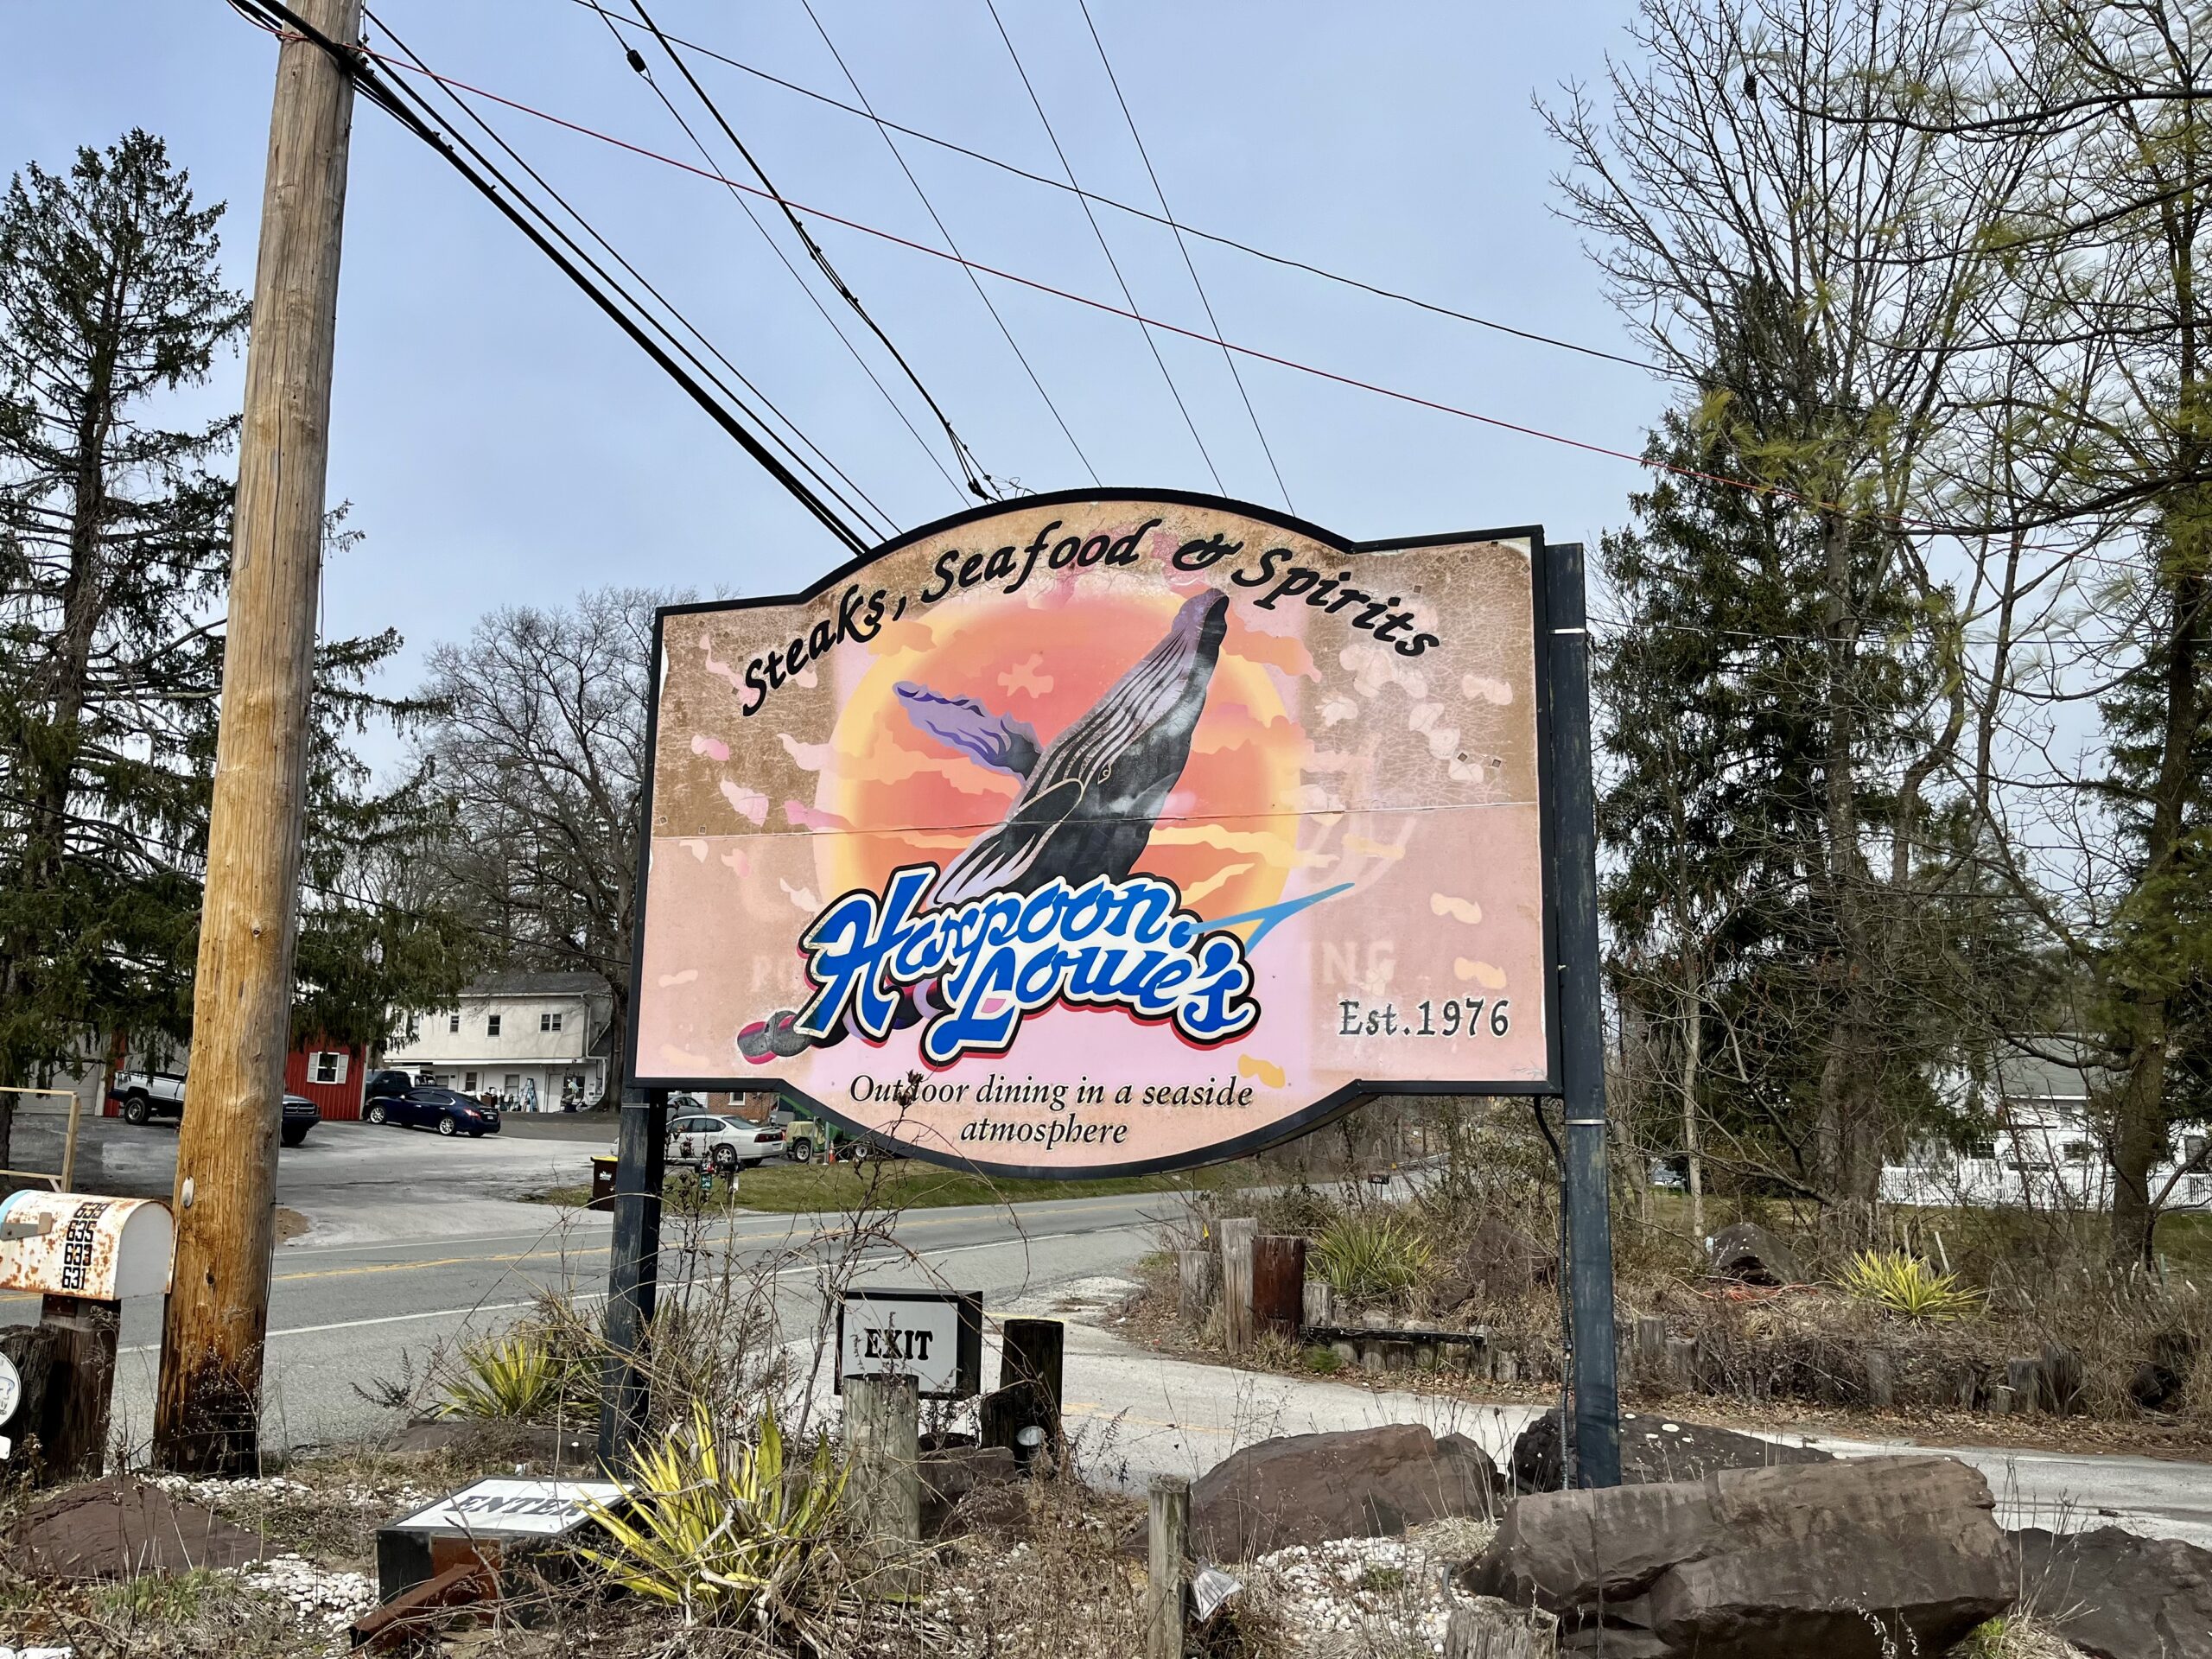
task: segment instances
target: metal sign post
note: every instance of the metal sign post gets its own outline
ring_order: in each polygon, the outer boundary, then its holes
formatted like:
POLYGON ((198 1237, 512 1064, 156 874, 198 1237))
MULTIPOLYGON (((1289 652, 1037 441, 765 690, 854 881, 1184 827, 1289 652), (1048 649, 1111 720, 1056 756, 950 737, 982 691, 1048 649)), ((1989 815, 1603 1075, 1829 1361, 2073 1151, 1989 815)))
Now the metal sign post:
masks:
POLYGON ((1589 702, 1589 661, 1582 547, 1566 543, 1547 547, 1546 569, 1554 827, 1553 875, 1559 957, 1558 983, 1565 1122, 1563 1222, 1567 1236, 1572 1353, 1573 1452, 1578 1484, 1596 1487, 1618 1484, 1619 1462, 1612 1261, 1608 1199, 1601 987, 1599 963, 1593 786, 1589 702))
POLYGON ((610 1469, 620 1462, 645 1423, 649 1399, 648 1374, 637 1357, 655 1313, 666 1139, 667 1092, 656 1090, 621 1101, 606 1327, 609 1351, 604 1362, 598 1447, 601 1463, 610 1469))

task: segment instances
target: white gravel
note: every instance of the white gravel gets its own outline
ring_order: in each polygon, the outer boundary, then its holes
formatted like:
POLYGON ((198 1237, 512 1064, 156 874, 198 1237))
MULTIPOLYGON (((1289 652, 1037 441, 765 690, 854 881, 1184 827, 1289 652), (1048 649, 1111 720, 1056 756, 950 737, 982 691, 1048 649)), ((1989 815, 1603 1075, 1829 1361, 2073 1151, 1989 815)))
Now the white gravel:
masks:
POLYGON ((1496 1529, 1490 1522, 1453 1519, 1414 1529, 1405 1536, 1340 1540, 1280 1550, 1233 1573, 1245 1581, 1245 1593, 1269 1607, 1311 1659, 1351 1659, 1351 1656, 1443 1653, 1446 1630, 1454 1608, 1471 1600, 1448 1585, 1450 1570, 1481 1550, 1496 1529))
POLYGON ((319 1625, 334 1634, 373 1608, 378 1602, 377 1582, 361 1573, 320 1567, 299 1556, 287 1553, 240 1570, 240 1581, 250 1588, 274 1595, 289 1605, 304 1625, 319 1625))

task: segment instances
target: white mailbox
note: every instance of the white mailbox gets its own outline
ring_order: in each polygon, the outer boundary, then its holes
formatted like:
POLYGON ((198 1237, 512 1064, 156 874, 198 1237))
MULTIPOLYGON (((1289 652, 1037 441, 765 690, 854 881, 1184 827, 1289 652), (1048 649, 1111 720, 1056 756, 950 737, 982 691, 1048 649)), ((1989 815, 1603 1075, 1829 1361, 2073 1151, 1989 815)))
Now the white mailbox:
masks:
POLYGON ((0 1289, 111 1301, 168 1291, 175 1237, 175 1222, 167 1205, 157 1200, 110 1198, 73 1193, 23 1191, 0 1199, 0 1289))

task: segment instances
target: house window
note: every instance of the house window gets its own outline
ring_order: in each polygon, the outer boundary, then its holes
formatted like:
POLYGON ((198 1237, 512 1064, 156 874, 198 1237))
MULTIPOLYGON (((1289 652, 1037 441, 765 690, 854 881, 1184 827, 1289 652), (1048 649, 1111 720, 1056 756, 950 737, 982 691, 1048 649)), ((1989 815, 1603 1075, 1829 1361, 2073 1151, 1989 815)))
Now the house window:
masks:
POLYGON ((464 1072, 463 1092, 472 1094, 476 1091, 478 1084, 478 1073, 473 1071, 464 1072))
POLYGON ((560 1032, 563 1028, 563 1015, 560 1012, 541 1013, 540 1032, 560 1032))
POLYGON ((503 1094, 511 1098, 519 1094, 520 1080, 518 1074, 505 1074, 503 1094))
POLYGON ((342 1084, 346 1079, 348 1055, 343 1051, 323 1051, 309 1055, 311 1081, 318 1084, 342 1084))
POLYGON ((492 1014, 487 1016, 487 1036, 496 1037, 501 1034, 502 1015, 496 1014, 492 1014))
POLYGON ((461 1014, 457 1012, 454 1012, 448 1015, 448 1031, 449 1034, 459 1033, 461 1027, 461 1014))

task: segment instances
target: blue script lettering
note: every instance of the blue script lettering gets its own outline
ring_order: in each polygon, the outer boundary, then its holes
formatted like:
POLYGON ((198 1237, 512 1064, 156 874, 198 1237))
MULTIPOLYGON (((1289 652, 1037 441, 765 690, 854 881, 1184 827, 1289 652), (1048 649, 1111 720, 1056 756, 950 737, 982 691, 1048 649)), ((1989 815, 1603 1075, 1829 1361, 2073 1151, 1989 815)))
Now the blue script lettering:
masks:
POLYGON ((820 913, 799 939, 815 994, 795 1023, 801 1034, 825 1039, 846 1020, 878 1042, 890 1032, 904 987, 937 982, 939 1008, 922 1032, 922 1055, 931 1065, 948 1065, 965 1053, 1005 1052, 1027 1016, 1053 1006, 1121 1007, 1142 1020, 1170 1020, 1184 1038, 1202 1046, 1218 1044, 1247 1031, 1260 1015, 1243 942, 1181 909, 1174 885, 1147 875, 1113 883, 1102 874, 1073 889, 1061 877, 1027 895, 996 893, 938 911, 920 909, 922 896, 940 874, 936 865, 915 865, 896 870, 880 894, 862 889, 840 896, 820 913))

